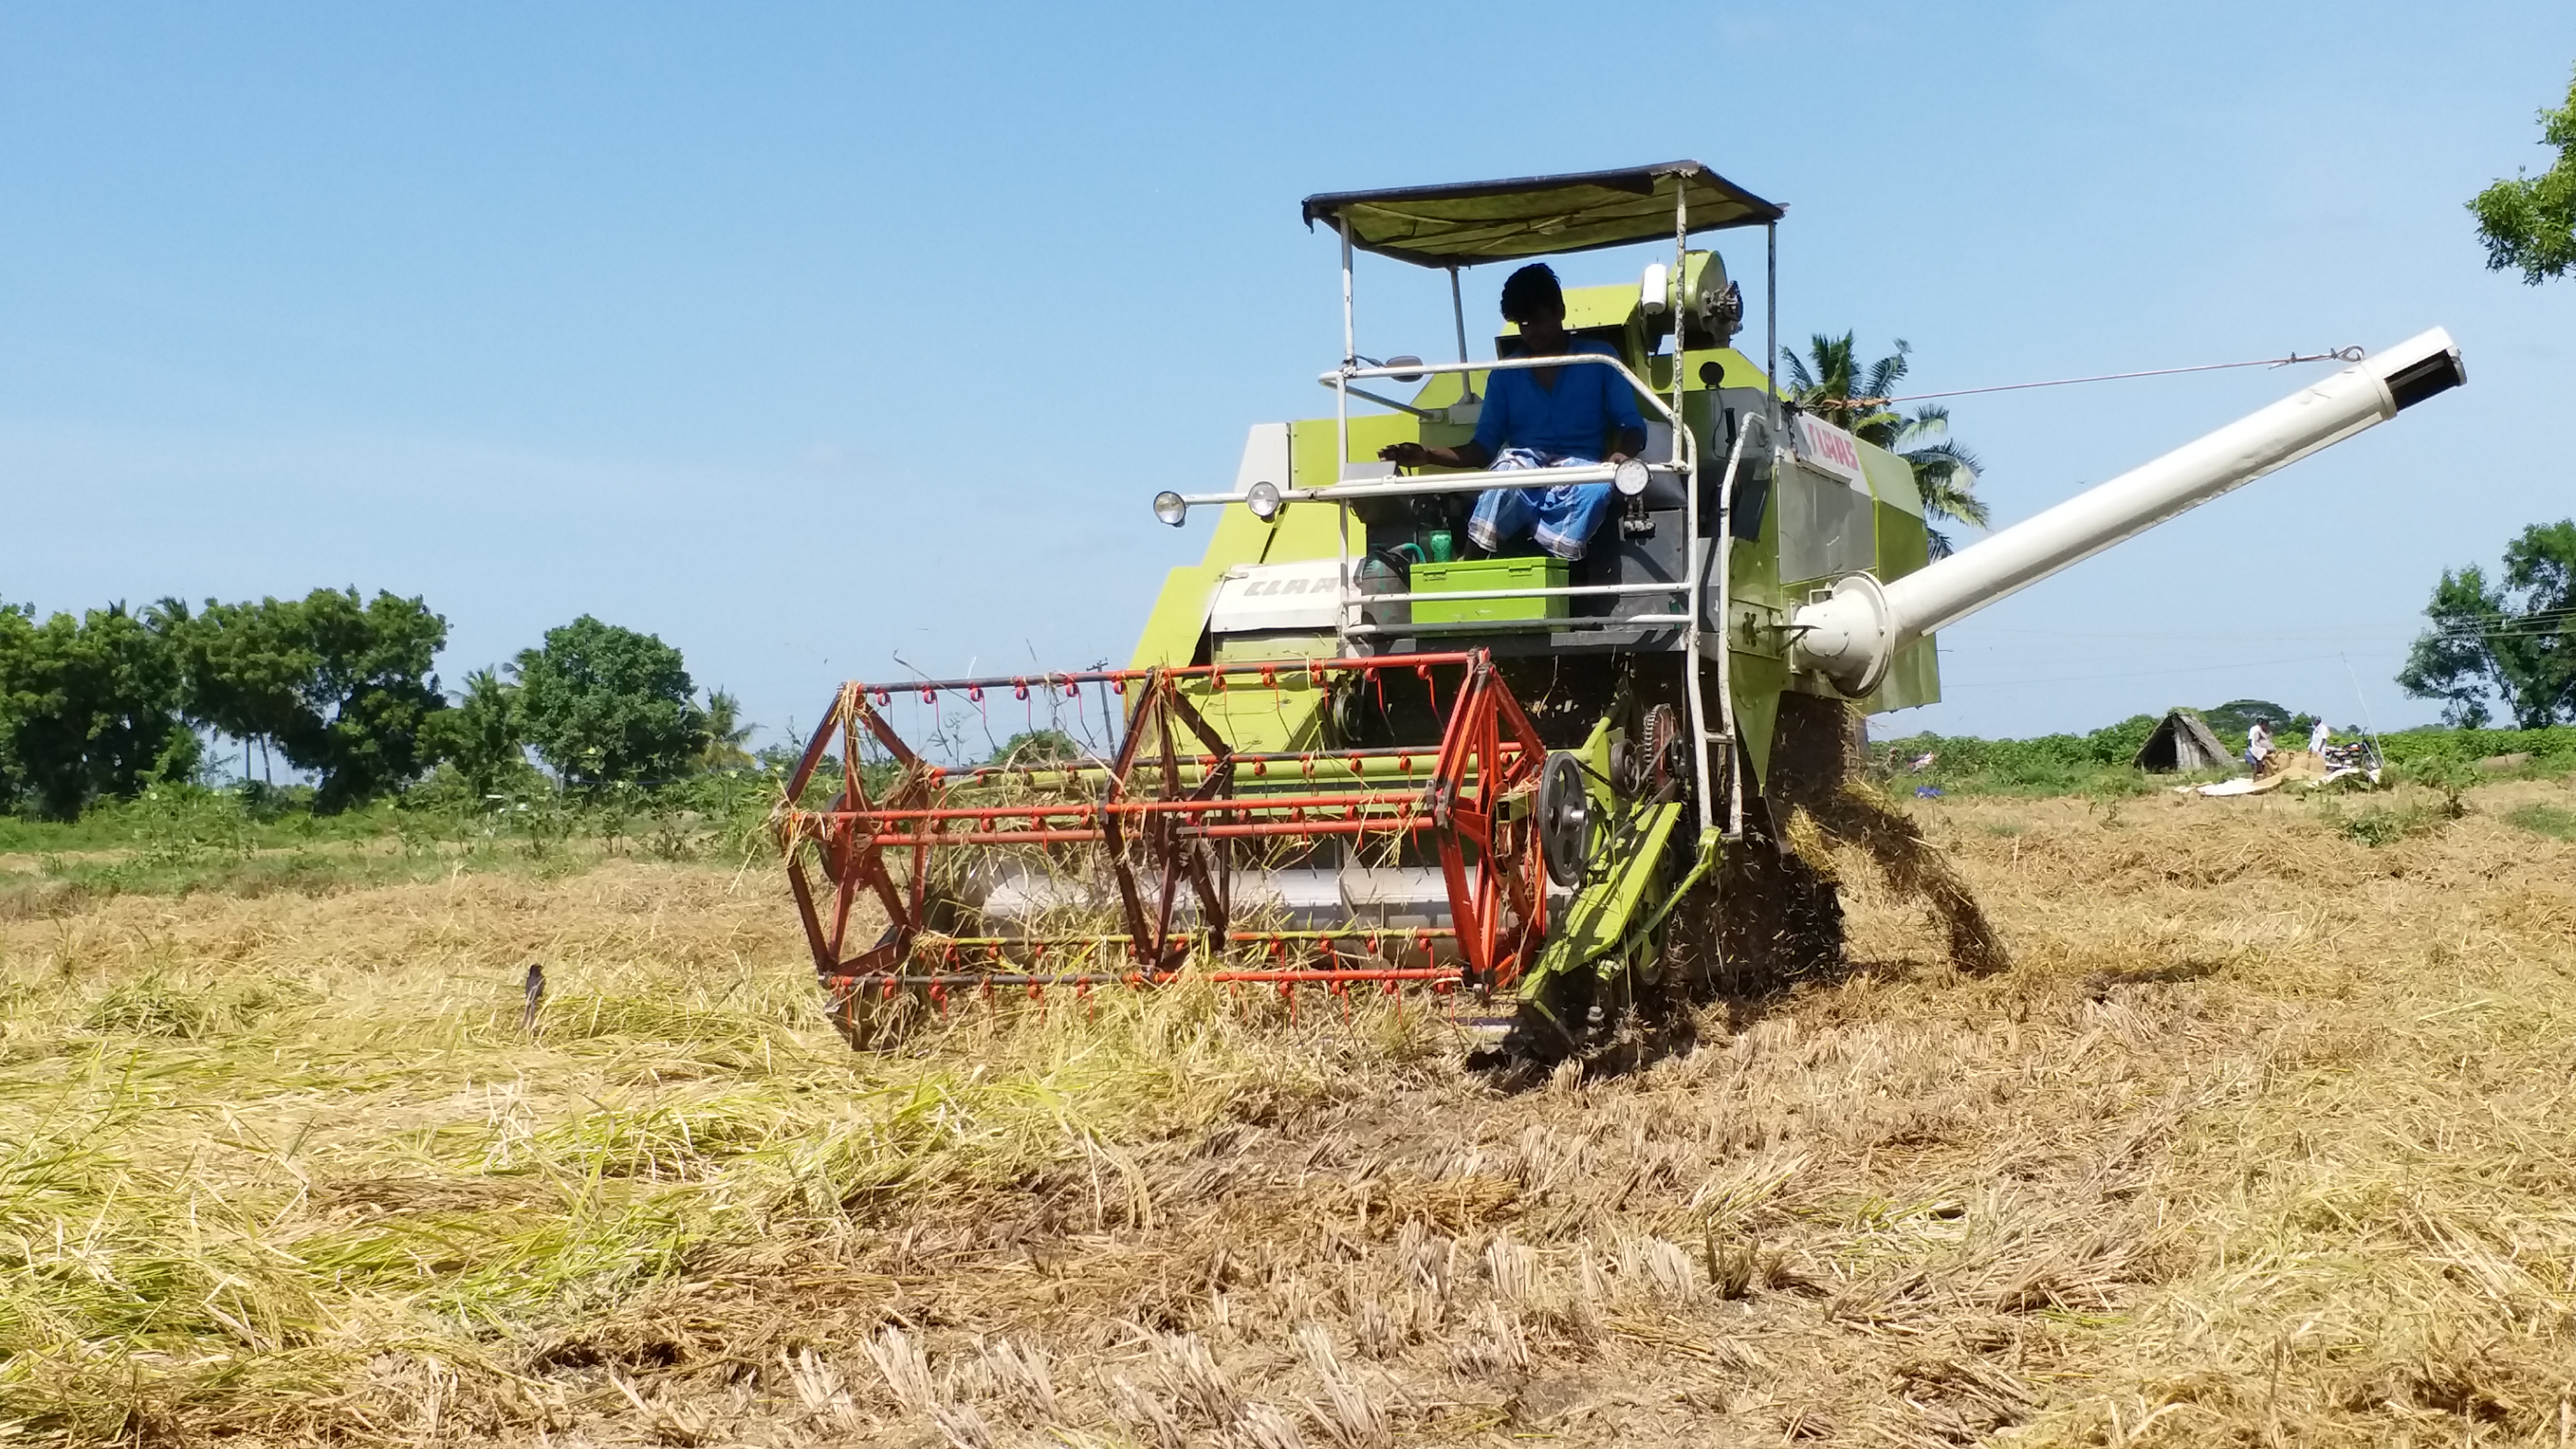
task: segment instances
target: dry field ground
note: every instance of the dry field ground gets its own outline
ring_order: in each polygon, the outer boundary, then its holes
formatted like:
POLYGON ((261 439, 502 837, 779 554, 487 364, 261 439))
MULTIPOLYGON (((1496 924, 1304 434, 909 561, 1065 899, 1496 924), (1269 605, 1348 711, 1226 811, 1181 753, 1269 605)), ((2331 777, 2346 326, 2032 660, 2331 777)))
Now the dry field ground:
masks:
POLYGON ((260 898, 0 895, 0 1439, 14 1442, 1369 1446, 1393 1444, 2569 1444, 2576 1422, 2576 846, 2507 821, 2576 805, 2570 785, 2517 782, 2476 791, 2469 816, 2372 847, 2297 800, 1949 800, 1913 806, 1990 908, 2018 963, 1989 979, 1951 972, 1921 917, 1846 866, 1854 968, 1703 1019, 1696 1044, 1626 1074, 1502 1094, 1461 1072, 1457 1035, 1435 1010, 1280 1011, 1193 992, 964 1016, 892 1053, 853 1056, 824 1026, 774 877, 618 861, 548 879, 508 871, 260 898), (538 960, 552 986, 532 1033, 522 1029, 521 977, 538 960))

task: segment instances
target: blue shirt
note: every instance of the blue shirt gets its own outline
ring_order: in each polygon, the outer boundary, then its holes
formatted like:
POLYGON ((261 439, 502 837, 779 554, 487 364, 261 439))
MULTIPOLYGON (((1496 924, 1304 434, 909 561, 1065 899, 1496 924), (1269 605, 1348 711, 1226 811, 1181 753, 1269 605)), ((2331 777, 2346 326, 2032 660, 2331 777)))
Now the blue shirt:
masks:
MULTIPOLYGON (((1588 364, 1570 364, 1557 368, 1552 389, 1539 386, 1531 369, 1497 370, 1488 374, 1487 392, 1473 440, 1492 457, 1508 447, 1530 448, 1546 453, 1597 459, 1604 454, 1613 426, 1643 431, 1643 423, 1627 380, 1617 369, 1588 364)), ((1616 357, 1616 349, 1596 340, 1573 340, 1571 351, 1616 357)))

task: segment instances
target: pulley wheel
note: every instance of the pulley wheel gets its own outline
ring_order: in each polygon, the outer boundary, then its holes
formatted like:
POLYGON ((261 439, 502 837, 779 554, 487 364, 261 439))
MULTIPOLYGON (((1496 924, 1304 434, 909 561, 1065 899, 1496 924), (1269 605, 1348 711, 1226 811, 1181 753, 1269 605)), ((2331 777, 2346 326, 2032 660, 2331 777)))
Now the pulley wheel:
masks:
POLYGON ((1551 753, 1540 780, 1536 808, 1542 854, 1550 879, 1561 887, 1575 887, 1582 880, 1592 835, 1593 805, 1580 762, 1568 752, 1551 753))

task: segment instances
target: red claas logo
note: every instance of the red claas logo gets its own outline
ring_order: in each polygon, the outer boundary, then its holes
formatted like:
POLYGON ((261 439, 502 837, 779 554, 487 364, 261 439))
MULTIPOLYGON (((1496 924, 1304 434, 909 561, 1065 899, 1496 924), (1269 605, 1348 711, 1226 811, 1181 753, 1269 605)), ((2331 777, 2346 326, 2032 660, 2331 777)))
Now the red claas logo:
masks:
POLYGON ((1798 418, 1801 455, 1853 480, 1861 477, 1862 469, 1855 439, 1847 432, 1829 423, 1801 414, 1798 418))

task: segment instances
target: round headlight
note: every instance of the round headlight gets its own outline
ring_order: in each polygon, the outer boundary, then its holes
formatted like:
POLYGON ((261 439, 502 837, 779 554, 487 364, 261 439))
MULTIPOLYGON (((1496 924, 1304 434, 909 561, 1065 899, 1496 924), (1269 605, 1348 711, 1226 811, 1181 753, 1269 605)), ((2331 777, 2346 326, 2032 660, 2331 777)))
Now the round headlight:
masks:
POLYGON ((1621 496, 1638 497, 1648 488, 1650 475, 1647 465, 1641 460, 1629 458, 1617 465, 1613 479, 1614 487, 1621 496))
POLYGON ((1265 481, 1258 481, 1247 490, 1246 504, 1255 516, 1266 521, 1272 519, 1279 511, 1282 501, 1280 491, 1275 484, 1265 481))
POLYGON ((1167 490, 1157 494, 1153 503, 1154 513, 1158 520, 1169 526, 1180 527, 1186 522, 1187 506, 1181 495, 1176 492, 1167 490))

